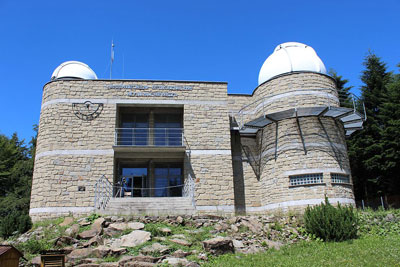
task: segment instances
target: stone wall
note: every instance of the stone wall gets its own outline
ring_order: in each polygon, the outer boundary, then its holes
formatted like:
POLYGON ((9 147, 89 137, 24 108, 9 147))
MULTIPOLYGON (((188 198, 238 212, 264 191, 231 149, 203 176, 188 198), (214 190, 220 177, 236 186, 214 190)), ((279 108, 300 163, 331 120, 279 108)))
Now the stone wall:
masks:
POLYGON ((92 80, 61 80, 47 83, 44 87, 31 198, 31 216, 35 220, 45 217, 52 217, 71 212, 75 214, 92 212, 94 204, 94 184, 104 174, 111 183, 115 174, 114 153, 113 149, 118 106, 147 107, 174 107, 183 108, 183 122, 186 148, 191 157, 189 161, 185 160, 185 174, 191 173, 196 179, 196 205, 205 211, 216 206, 233 207, 233 181, 231 160, 229 116, 227 106, 227 83, 211 82, 126 81, 92 80), (73 103, 83 103, 87 101, 105 106, 99 116, 91 121, 82 120, 74 114, 73 103), (78 186, 85 186, 85 191, 78 191, 78 186))

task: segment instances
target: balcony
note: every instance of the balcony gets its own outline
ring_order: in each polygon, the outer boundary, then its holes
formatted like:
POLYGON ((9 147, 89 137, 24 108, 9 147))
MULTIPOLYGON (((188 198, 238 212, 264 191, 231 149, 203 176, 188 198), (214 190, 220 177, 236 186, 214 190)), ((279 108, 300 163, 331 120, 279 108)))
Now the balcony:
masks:
POLYGON ((184 139, 184 128, 116 128, 115 133, 115 137, 114 150, 120 152, 185 152, 184 139))

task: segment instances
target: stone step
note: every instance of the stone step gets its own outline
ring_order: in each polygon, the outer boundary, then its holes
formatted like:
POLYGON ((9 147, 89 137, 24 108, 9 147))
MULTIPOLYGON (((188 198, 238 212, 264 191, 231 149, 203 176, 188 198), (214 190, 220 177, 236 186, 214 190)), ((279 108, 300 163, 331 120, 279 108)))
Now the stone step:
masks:
POLYGON ((111 198, 107 205, 105 210, 99 210, 98 212, 105 215, 190 215, 195 214, 195 209, 192 204, 192 199, 187 197, 153 197, 133 198, 127 197, 125 198, 111 198))

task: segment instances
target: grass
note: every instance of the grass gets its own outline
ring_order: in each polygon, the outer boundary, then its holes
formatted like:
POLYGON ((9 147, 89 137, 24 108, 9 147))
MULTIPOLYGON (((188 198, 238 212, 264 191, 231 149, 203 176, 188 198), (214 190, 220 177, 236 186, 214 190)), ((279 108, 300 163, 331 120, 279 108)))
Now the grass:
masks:
POLYGON ((359 239, 345 242, 320 242, 316 241, 299 243, 299 244, 284 247, 278 251, 272 249, 264 253, 249 255, 228 254, 215 258, 203 266, 236 266, 244 266, 248 267, 253 266, 304 266, 308 267, 315 266, 400 266, 400 235, 389 235, 387 236, 364 236, 359 239))

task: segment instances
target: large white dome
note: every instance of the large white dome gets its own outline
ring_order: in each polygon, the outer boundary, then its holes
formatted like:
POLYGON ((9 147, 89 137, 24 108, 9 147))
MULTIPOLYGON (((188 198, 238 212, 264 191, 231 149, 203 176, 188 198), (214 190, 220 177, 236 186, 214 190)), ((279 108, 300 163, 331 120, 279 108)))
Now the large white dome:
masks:
POLYGON ((326 74, 326 69, 324 64, 318 56, 313 48, 304 44, 295 42, 289 42, 278 45, 275 49, 274 52, 266 59, 260 71, 259 76, 259 85, 277 75, 297 71, 310 71, 322 73, 326 74))
POLYGON ((59 65, 54 71, 51 77, 51 81, 52 80, 67 78, 89 79, 97 79, 97 76, 93 70, 87 65, 81 62, 77 61, 68 61, 59 65))

